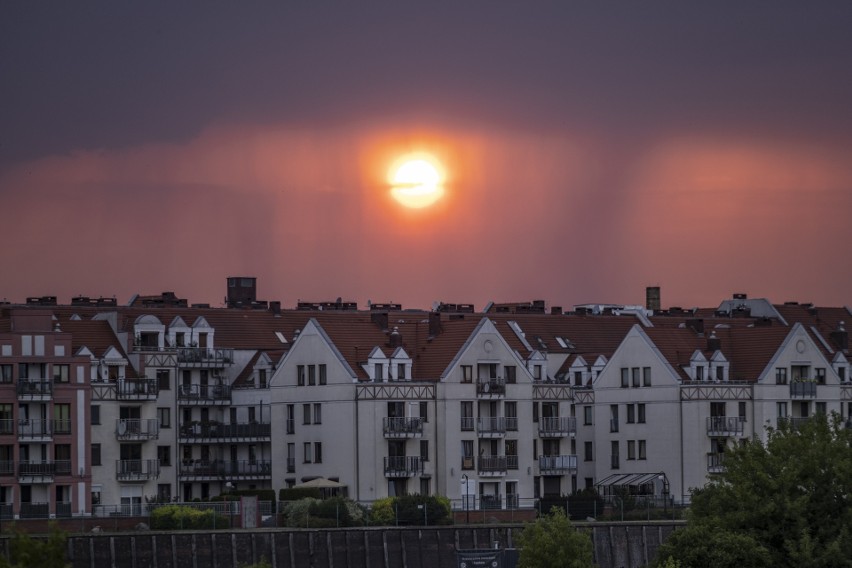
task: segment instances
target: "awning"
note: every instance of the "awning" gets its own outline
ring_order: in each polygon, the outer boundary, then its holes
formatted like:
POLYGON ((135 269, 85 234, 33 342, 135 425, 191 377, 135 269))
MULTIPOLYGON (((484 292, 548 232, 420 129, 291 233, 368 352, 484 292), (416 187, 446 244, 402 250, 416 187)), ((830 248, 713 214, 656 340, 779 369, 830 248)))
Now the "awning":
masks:
POLYGON ((604 487, 609 486, 632 486, 643 485, 660 481, 660 477, 665 475, 659 472, 653 473, 618 474, 610 475, 594 485, 604 487))

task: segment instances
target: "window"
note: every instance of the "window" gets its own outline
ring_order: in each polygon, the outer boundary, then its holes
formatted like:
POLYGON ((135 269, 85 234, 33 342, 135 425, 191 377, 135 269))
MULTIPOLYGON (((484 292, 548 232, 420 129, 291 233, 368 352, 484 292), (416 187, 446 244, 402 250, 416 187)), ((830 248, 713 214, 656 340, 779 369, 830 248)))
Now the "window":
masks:
POLYGON ((472 382, 472 365, 461 365, 462 377, 462 382, 472 382))
POLYGON ((286 434, 295 434, 295 404, 286 404, 286 434))
POLYGON ((637 405, 638 423, 643 423, 643 425, 646 421, 646 409, 645 411, 646 406, 645 403, 640 403, 637 405))
POLYGON ((583 386, 583 372, 581 371, 575 371, 574 376, 574 385, 577 386, 583 386))
POLYGON ((19 363, 18 368, 18 379, 29 379, 29 368, 27 364, 23 363, 19 363))
POLYGON ((464 440, 461 442, 462 446, 462 469, 473 469, 474 467, 473 452, 474 454, 474 444, 472 440, 464 440))
POLYGON ((593 406, 583 406, 584 418, 584 425, 593 425, 593 406))
POLYGON ((10 434, 14 433, 14 429, 13 408, 12 404, 5 403, 0 405, 0 434, 10 434))
POLYGON ((430 478, 420 478, 420 495, 426 496, 430 495, 430 478))
POLYGON ((406 380, 406 367, 405 363, 398 363, 397 366, 397 380, 403 381, 406 380))
POLYGON ((156 371, 156 377, 159 390, 170 390, 170 371, 165 369, 160 369, 156 371))
POLYGON ((157 455, 159 462, 159 466, 171 466, 171 446, 157 446, 157 455))
POLYGON ((517 406, 517 402, 513 401, 506 401, 505 404, 506 428, 509 431, 518 431, 517 406))
POLYGON ((726 416, 726 402, 710 402, 710 417, 722 417, 726 416))
POLYGON ((461 431, 472 431, 474 428, 473 405, 472 401, 461 401, 461 431))
POLYGON ((511 365, 504 366, 504 372, 505 378, 507 383, 512 384, 516 383, 516 367, 511 365))
POLYGON ((809 380, 809 375, 810 367, 806 365, 791 365, 791 377, 792 381, 796 381, 809 380))
POLYGON ((327 385, 327 364, 318 364, 319 372, 319 385, 327 385))
POLYGON ((699 365, 695 367, 695 380, 701 381, 704 380, 704 366, 700 365, 699 365))
POLYGON ((65 383, 69 382, 69 371, 70 367, 66 364, 53 364, 53 376, 54 382, 65 383))
POLYGON ((157 484, 157 498, 159 502, 163 503, 167 503, 171 501, 171 484, 157 484))
POLYGON ((593 461, 593 442, 587 440, 584 444, 584 461, 593 461))
POLYGON ((619 432, 619 418, 618 405, 610 405, 611 416, 610 423, 610 432, 619 432))
POLYGON ((532 453, 532 459, 533 461, 537 460, 539 455, 538 452, 537 440, 533 438, 532 453))
POLYGON ((306 403, 307 404, 303 404, 303 425, 307 425, 311 424, 311 405, 306 403))
POLYGON ((533 422, 538 422, 539 420, 539 403, 534 401, 532 404, 533 404, 533 422))
POLYGON ((100 425, 100 409, 99 405, 91 405, 90 409, 91 423, 93 425, 100 425))
POLYGON ((308 381, 307 381, 309 386, 316 386, 316 365, 310 365, 307 367, 308 373, 308 381))
POLYGON ((54 405, 54 432, 57 434, 71 434, 71 419, 70 415, 71 405, 66 403, 58 403, 54 405))
POLYGON ((787 384, 787 368, 777 368, 776 371, 776 384, 787 384))
POLYGON ((0 367, 0 382, 5 383, 9 383, 13 382, 13 365, 9 364, 2 364, 0 367))
POLYGON ((420 457, 422 461, 429 461, 429 455, 428 440, 420 440, 420 457))
POLYGON ((627 416, 626 421, 629 425, 635 422, 635 405, 633 404, 629 404, 627 405, 626 406, 627 412, 627 416))
POLYGON ((505 454, 507 458, 507 469, 512 470, 518 470, 518 445, 517 440, 512 440, 510 439, 505 441, 505 454))
POLYGON ((619 442, 615 440, 611 442, 611 469, 619 469, 620 464, 619 459, 619 442))
POLYGON ((160 428, 171 428, 170 419, 170 408, 166 407, 157 407, 157 413, 158 423, 160 428))
POLYGON ((643 386, 648 387, 652 386, 651 377, 651 367, 642 367, 643 379, 643 386))
MULTIPOLYGON (((845 366, 841 366, 837 368, 837 373, 841 382, 845 382, 846 378, 846 368, 845 366)), ((4 378, 4 382, 6 382, 5 380, 4 378)))
POLYGON ((423 423, 428 423, 428 403, 422 400, 419 404, 419 417, 423 423))
POLYGON ((303 447, 303 463, 312 463, 312 444, 309 442, 304 442, 303 447))
POLYGON ((305 365, 297 365, 297 386, 305 386, 305 365))
POLYGON ((638 443, 638 459, 641 460, 646 460, 646 441, 644 440, 639 440, 638 443))
POLYGON ((640 387, 640 368, 632 368, 632 386, 635 387, 640 387))
POLYGON ((724 373, 725 367, 722 365, 718 365, 715 367, 716 373, 716 377, 715 377, 717 381, 723 381, 724 379, 724 373))
POLYGON ((815 368, 815 379, 818 384, 825 384, 826 380, 826 368, 815 368))
POLYGON ((738 414, 740 422, 746 422, 746 402, 741 400, 738 404, 738 414))
POLYGON ((823 401, 821 402, 819 401, 815 403, 815 413, 825 415, 827 412, 827 403, 823 401))
POLYGON ((621 368, 621 388, 625 388, 629 387, 629 369, 627 368, 621 368))
POLYGON ((542 366, 540 365, 535 365, 533 371, 533 376, 535 380, 541 380, 542 376, 542 366))
POLYGON ((101 466, 101 444, 97 443, 93 443, 91 446, 91 464, 94 466, 101 466))
POLYGON ((322 463, 322 442, 314 442, 314 463, 322 463))
POLYGON ((384 380, 383 367, 383 363, 374 363, 374 381, 379 381, 379 382, 384 380))
POLYGON ((633 440, 628 440, 627 443, 627 460, 634 460, 635 458, 635 441, 633 440))
POLYGON ((258 369, 258 382, 259 388, 265 388, 268 386, 267 371, 266 369, 258 369))
POLYGON ((777 416, 780 418, 785 418, 787 415, 787 403, 785 402, 777 402, 777 416))
MULTIPOLYGON (((313 403, 313 414, 314 412, 313 423, 316 424, 321 424, 322 422, 321 403, 313 403)), ((255 409, 250 409, 253 410, 255 409)))

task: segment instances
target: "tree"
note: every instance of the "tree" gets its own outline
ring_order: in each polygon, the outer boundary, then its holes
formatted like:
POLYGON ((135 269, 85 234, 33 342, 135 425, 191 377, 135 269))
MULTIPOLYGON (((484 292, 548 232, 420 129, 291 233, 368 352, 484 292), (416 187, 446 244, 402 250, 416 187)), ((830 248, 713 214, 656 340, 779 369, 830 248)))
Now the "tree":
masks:
POLYGON ((67 538, 65 533, 57 529, 55 525, 51 524, 49 536, 45 539, 38 539, 17 531, 9 542, 9 561, 0 554, 0 568, 65 568, 69 566, 66 555, 66 544, 67 538))
MULTIPOLYGON (((734 546, 733 536, 748 537, 758 546, 751 549, 757 555, 751 565, 759 566, 762 547, 769 555, 771 566, 818 566, 833 567, 852 566, 852 431, 845 428, 839 416, 828 417, 819 414, 800 425, 783 424, 777 429, 769 428, 766 442, 753 440, 726 451, 725 472, 693 494, 690 529, 710 535, 722 546, 734 546)), ((689 533, 679 537, 674 533, 671 547, 661 548, 660 559, 669 554, 685 568, 715 564, 706 559, 700 561, 691 551, 698 541, 689 533)), ((740 546, 751 546, 743 541, 740 546)))
POLYGON ((772 564, 770 553, 751 536, 722 529, 709 523, 691 523, 687 527, 675 531, 659 549, 655 566, 662 568, 669 566, 678 566, 685 568, 709 566, 724 568, 769 568, 772 564))
POLYGON ((553 507, 550 514, 540 517, 536 522, 526 525, 517 540, 520 550, 518 564, 519 568, 584 568, 593 566, 593 547, 591 537, 586 533, 578 531, 573 527, 564 510, 553 507))

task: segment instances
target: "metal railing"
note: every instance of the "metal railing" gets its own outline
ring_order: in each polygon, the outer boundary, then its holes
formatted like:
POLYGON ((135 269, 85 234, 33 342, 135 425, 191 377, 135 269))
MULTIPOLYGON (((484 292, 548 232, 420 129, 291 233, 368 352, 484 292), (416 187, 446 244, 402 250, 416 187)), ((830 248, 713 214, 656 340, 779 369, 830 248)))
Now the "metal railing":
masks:
POLYGON ((56 469, 56 463, 48 460, 46 461, 20 461, 18 464, 18 478, 25 478, 32 477, 41 478, 51 478, 54 476, 56 469))
POLYGON ((538 429, 540 437, 563 437, 572 435, 576 433, 576 418, 572 417, 540 417, 538 429))
POLYGON ((182 347, 177 348, 177 355, 178 363, 182 365, 210 366, 219 367, 232 364, 234 350, 229 348, 182 347))
POLYGON ((707 469, 709 473, 720 473, 725 471, 724 461, 725 455, 724 453, 715 452, 713 453, 707 453, 707 469))
POLYGON ((157 439, 159 435, 159 423, 157 419, 116 419, 116 438, 119 440, 142 440, 157 439))
POLYGON ((178 389, 178 399, 183 402, 193 402, 201 404, 223 402, 230 401, 231 394, 229 385, 206 385, 193 384, 189 385, 180 385, 178 389))
POLYGON ((198 422, 196 423, 184 424, 180 426, 180 437, 184 439, 194 440, 207 439, 224 439, 243 440, 252 439, 269 438, 271 434, 271 425, 267 423, 232 423, 198 422))
POLYGON ((744 428, 744 422, 738 417, 715 416, 707 417, 707 434, 710 436, 719 436, 742 435, 744 428))
POLYGON ((42 399, 51 397, 53 390, 53 381, 46 379, 19 379, 16 388, 18 397, 28 399, 42 399))
POLYGON ((49 419, 18 419, 17 434, 18 438, 22 440, 29 439, 34 439, 51 438, 53 434, 53 421, 49 419))
POLYGON ((816 397, 817 391, 817 386, 816 382, 806 381, 797 381, 795 380, 790 383, 790 396, 794 398, 812 398, 816 397))
POLYGON ((134 459, 132 460, 116 460, 115 464, 116 468, 116 479, 120 481, 137 481, 157 478, 159 475, 159 460, 155 459, 134 459))
POLYGON ((538 460, 539 464, 539 468, 542 475, 563 475, 569 473, 575 473, 577 470, 577 455, 553 455, 551 456, 540 456, 538 460))
POLYGON ((15 419, 0 419, 0 435, 12 435, 15 431, 14 427, 15 423, 15 419))
POLYGON ((421 418, 417 417, 385 417, 383 420, 383 431, 385 437, 399 438, 414 437, 422 435, 423 429, 423 422, 421 418))
POLYGON ((477 421, 477 425, 476 429, 479 434, 502 435, 506 434, 506 421, 504 417, 480 417, 477 421))
POLYGON ((46 502, 31 502, 27 503, 20 503, 19 517, 23 519, 44 518, 48 518, 50 514, 50 504, 46 502))
POLYGON ((791 428, 795 429, 801 427, 811 418, 807 417, 801 417, 779 416, 777 419, 777 425, 779 428, 786 424, 788 424, 791 428))
POLYGON ((271 462, 266 460, 239 460, 235 461, 217 460, 188 460, 180 462, 179 469, 179 476, 184 477, 209 478, 213 477, 230 479, 271 477, 271 462))
POLYGON ((461 423, 460 427, 462 431, 474 431, 475 420, 473 417, 467 416, 462 416, 461 419, 461 423))
POLYGON ((15 462, 12 460, 2 460, 0 463, 0 476, 11 476, 15 475, 15 462))
POLYGON ((481 473, 505 473, 508 468, 508 461, 507 456, 493 455, 485 455, 477 457, 477 471, 481 473))
POLYGON ((411 477, 422 473, 424 463, 420 456, 391 456, 384 458, 384 473, 386 477, 411 477))
POLYGON ((501 378, 491 378, 489 379, 478 379, 476 385, 476 394, 482 396, 501 396, 505 394, 505 379, 501 378))
POLYGON ((120 400, 140 400, 155 399, 158 395, 158 380, 142 378, 136 379, 119 379, 116 383, 116 397, 120 400))

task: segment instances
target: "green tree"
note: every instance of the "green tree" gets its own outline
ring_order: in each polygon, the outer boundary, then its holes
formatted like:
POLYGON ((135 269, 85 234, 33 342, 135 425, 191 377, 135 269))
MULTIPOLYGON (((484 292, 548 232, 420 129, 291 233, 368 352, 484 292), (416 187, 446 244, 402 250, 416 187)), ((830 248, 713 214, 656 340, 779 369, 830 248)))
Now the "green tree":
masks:
POLYGON ((690 523, 687 527, 675 531, 659 549, 655 566, 662 568, 673 565, 685 568, 701 567, 736 568, 767 568, 773 565, 769 552, 751 536, 722 529, 709 523, 690 523))
POLYGON ((33 538, 23 532, 16 532, 8 544, 9 548, 9 560, 0 555, 0 568, 66 568, 70 565, 66 556, 66 547, 67 535, 52 525, 47 539, 33 538))
POLYGON ((553 508, 550 514, 541 517, 533 523, 527 524, 517 539, 520 550, 518 564, 519 568, 584 568, 593 566, 593 545, 589 535, 574 528, 563 509, 553 508))
MULTIPOLYGON (((712 535, 720 545, 733 546, 733 536, 747 536, 758 546, 750 548, 755 555, 749 564, 728 564, 762 566, 762 548, 768 553, 771 566, 852 567, 852 435, 852 431, 845 428, 839 416, 817 415, 800 425, 783 424, 779 429, 768 429, 767 441, 753 440, 726 451, 725 472, 693 494, 690 529, 712 535)), ((668 553, 684 567, 715 565, 708 557, 701 559, 691 552, 697 541, 689 533, 679 537, 674 534, 671 547, 661 549, 661 559, 668 553)))

